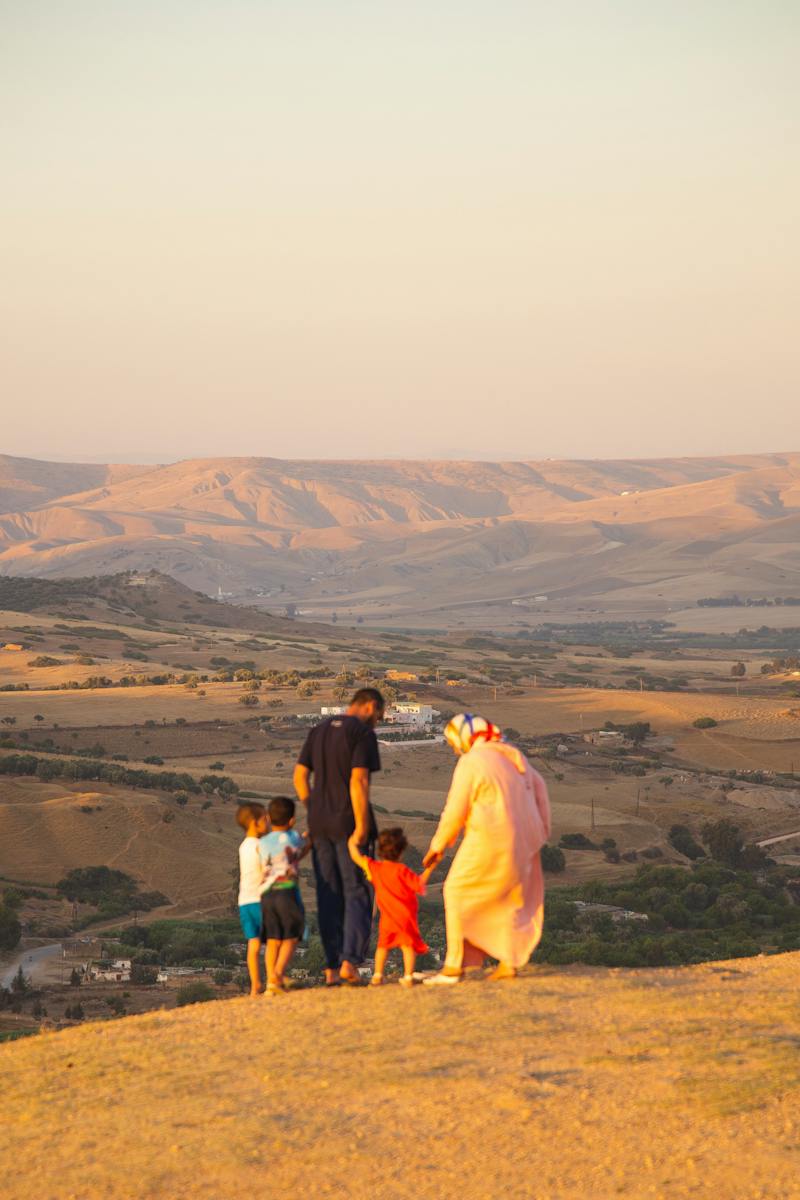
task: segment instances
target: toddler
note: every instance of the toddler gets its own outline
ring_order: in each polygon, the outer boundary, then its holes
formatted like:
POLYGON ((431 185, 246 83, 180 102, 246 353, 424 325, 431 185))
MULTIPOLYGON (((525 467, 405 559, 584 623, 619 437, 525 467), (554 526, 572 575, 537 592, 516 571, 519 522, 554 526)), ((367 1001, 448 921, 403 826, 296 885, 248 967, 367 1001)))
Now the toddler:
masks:
POLYGON ((413 986, 416 955, 427 951, 428 947, 421 937, 418 926, 418 896, 424 894, 426 884, 436 864, 431 865, 420 876, 400 861, 408 843, 401 828, 396 827, 381 831, 378 838, 379 861, 363 856, 354 844, 350 843, 351 857, 364 871, 375 890, 376 901, 380 914, 379 934, 372 985, 379 986, 383 983, 383 973, 389 951, 398 947, 402 951, 404 973, 399 983, 407 988, 413 986))

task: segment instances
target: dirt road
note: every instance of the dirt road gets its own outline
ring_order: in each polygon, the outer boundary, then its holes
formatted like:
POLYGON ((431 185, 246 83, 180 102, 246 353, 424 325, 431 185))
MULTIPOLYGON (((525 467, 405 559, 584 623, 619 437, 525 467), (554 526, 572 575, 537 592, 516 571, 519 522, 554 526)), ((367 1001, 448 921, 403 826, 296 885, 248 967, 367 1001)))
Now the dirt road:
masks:
POLYGON ((44 983, 49 981, 45 968, 49 965, 52 959, 61 954, 62 948, 61 943, 56 943, 19 952, 6 964, 0 967, 0 987, 9 988, 14 977, 22 965, 24 975, 35 985, 44 983))

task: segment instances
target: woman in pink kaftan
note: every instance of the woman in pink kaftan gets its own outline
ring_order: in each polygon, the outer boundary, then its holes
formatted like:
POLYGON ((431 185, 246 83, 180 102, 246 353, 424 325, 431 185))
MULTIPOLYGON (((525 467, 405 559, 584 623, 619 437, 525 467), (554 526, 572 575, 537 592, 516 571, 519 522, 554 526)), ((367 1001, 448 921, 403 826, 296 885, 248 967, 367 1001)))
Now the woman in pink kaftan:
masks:
POLYGON ((500 961, 493 978, 511 977, 528 961, 541 936, 545 893, 539 853, 550 835, 550 807, 546 784, 519 749, 503 741, 499 728, 481 718, 462 713, 450 722, 444 734, 459 757, 444 810, 424 861, 426 866, 441 859, 446 848, 464 834, 444 885, 447 949, 444 971, 425 982, 450 983, 460 980, 465 967, 482 965, 487 956, 500 961))

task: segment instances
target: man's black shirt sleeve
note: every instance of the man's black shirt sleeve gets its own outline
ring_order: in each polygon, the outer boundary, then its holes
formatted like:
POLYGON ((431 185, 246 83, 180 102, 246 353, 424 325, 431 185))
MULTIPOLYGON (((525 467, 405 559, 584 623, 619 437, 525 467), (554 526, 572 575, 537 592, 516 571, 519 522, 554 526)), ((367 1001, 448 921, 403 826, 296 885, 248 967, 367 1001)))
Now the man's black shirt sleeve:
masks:
POLYGON ((359 735, 353 748, 352 763, 352 768, 366 768, 372 773, 380 771, 381 765, 377 738, 374 730, 364 725, 363 732, 359 730, 359 735))

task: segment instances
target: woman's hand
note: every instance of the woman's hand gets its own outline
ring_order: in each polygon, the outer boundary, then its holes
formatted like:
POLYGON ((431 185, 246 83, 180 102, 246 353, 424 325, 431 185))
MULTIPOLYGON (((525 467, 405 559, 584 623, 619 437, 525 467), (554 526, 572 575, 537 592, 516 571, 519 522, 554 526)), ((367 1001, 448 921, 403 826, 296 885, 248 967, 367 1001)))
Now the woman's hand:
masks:
POLYGON ((423 859, 423 867, 427 868, 437 866, 442 860, 444 856, 442 852, 436 851, 430 848, 423 859))

